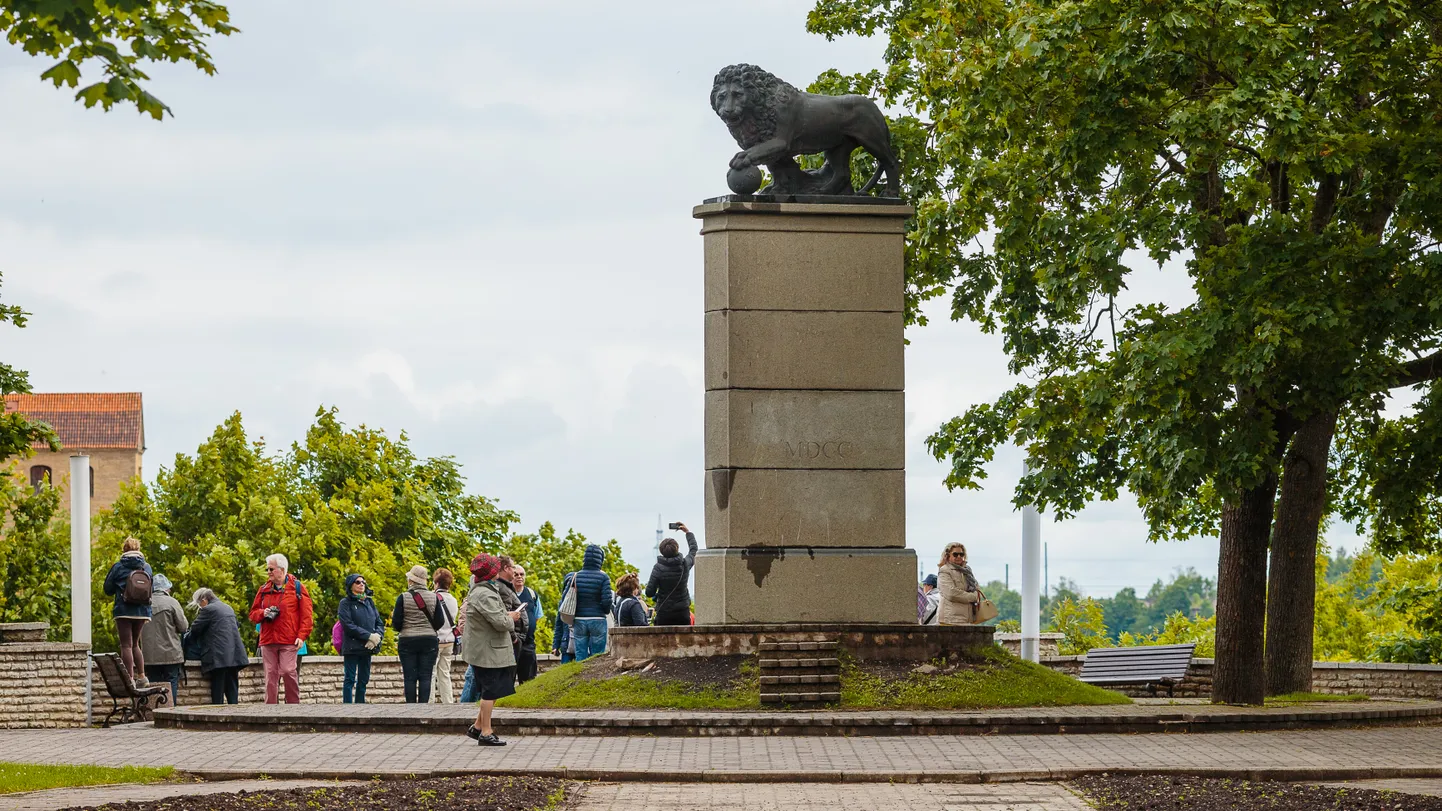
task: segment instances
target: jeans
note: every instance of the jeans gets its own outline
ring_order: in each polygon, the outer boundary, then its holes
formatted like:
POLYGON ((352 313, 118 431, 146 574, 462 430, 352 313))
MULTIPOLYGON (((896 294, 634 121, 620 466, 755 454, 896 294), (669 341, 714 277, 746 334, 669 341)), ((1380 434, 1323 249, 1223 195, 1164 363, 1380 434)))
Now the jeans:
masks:
POLYGON ((262 658, 265 680, 265 704, 278 704, 280 683, 284 680, 287 704, 298 704, 300 700, 299 692, 297 647, 293 644, 259 645, 262 658))
POLYGON ((438 641, 436 636, 432 634, 425 636, 403 637, 398 640, 398 653, 403 672, 405 703, 428 703, 432 693, 432 682, 438 651, 438 641))
POLYGON ((463 704, 473 704, 479 700, 479 691, 475 684, 474 671, 473 667, 468 666, 467 668, 459 702, 463 704))
POLYGON ((593 617, 581 618, 577 617, 572 629, 575 640, 575 659, 579 661, 606 652, 607 636, 607 623, 605 617, 593 617))
POLYGON ((575 661, 575 654, 569 651, 564 651, 561 655, 559 660, 560 664, 566 664, 575 661))
POLYGON ((343 703, 366 703, 365 697, 371 670, 371 654, 350 654, 344 656, 343 703))
POLYGON ((145 677, 152 683, 167 683, 171 686, 170 695, 170 706, 175 706, 177 702, 182 665, 178 664, 168 665, 145 665, 145 677))
POLYGON ((211 704, 216 705, 227 703, 233 705, 238 704, 239 667, 214 668, 209 673, 211 697, 211 704))

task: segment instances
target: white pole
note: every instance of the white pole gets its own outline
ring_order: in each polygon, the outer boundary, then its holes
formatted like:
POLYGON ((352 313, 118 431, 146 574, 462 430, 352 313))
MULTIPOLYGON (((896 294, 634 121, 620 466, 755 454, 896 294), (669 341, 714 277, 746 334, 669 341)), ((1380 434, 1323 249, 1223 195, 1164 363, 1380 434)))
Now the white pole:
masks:
POLYGON ((662 519, 662 515, 658 514, 657 520, 656 537, 656 545, 659 550, 659 545, 663 539, 663 531, 664 525, 662 519))
MULTIPOLYGON (((1022 509, 1022 540, 1021 611, 1021 659, 1039 663, 1041 553, 1040 532, 1040 517, 1034 505, 1028 504, 1022 509)), ((1024 465, 1024 476, 1030 469, 1024 465)))
POLYGON ((91 576, 90 507, 90 461, 88 455, 72 455, 70 459, 71 543, 71 579, 72 642, 90 644, 92 640, 91 613, 91 576))

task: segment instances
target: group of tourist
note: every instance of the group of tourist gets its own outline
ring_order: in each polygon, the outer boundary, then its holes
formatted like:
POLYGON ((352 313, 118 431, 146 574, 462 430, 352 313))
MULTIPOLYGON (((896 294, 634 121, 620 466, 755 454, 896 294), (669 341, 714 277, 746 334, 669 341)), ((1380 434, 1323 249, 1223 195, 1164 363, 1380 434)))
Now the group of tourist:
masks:
POLYGON ((965 546, 957 541, 945 546, 936 575, 926 575, 918 591, 918 621, 924 625, 962 625, 977 623, 977 608, 985 598, 969 565, 965 546))
MULTIPOLYGON (((494 702, 537 675, 536 632, 543 610, 539 593, 525 585, 526 571, 508 557, 480 553, 470 562, 470 586, 461 603, 453 593, 455 574, 443 567, 431 574, 422 566, 412 566, 387 620, 375 602, 370 585, 360 573, 346 575, 332 633, 333 647, 343 658, 342 702, 365 703, 373 656, 379 651, 388 625, 395 631, 406 703, 454 702, 452 663, 457 656, 468 665, 459 701, 480 703, 476 723, 468 733, 483 745, 500 745, 489 723, 494 702)), ((171 595, 172 583, 146 562, 137 539, 128 538, 104 582, 104 592, 114 598, 113 608, 122 665, 135 684, 169 683, 172 699, 178 692, 185 660, 198 661, 210 681, 212 703, 238 703, 240 670, 250 664, 236 613, 209 588, 197 588, 189 602, 194 621, 171 595)), ((679 523, 689 548, 684 556, 676 539, 666 538, 644 588, 637 572, 622 575, 613 583, 604 571, 604 549, 593 544, 584 548, 582 568, 565 576, 553 625, 552 653, 566 663, 606 652, 609 626, 692 624, 688 579, 699 547, 693 533, 679 523)), ((256 626, 267 703, 300 702, 300 665, 314 624, 314 608, 308 588, 290 573, 286 556, 276 553, 265 558, 266 579, 257 591, 246 618, 256 626)))

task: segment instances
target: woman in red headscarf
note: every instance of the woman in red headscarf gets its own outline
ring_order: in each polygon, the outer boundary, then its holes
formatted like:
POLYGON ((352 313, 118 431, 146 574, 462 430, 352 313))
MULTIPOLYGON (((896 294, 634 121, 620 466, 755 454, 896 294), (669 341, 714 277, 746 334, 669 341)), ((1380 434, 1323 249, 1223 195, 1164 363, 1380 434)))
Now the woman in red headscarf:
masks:
POLYGON ((512 580, 511 565, 492 555, 482 552, 473 559, 470 568, 478 583, 466 597, 463 609, 465 619, 462 637, 463 657, 471 669, 480 698, 476 722, 466 732, 482 746, 501 746, 506 744, 493 731, 491 719, 495 701, 515 692, 516 665, 511 634, 526 606, 510 611, 505 610, 499 582, 512 580))

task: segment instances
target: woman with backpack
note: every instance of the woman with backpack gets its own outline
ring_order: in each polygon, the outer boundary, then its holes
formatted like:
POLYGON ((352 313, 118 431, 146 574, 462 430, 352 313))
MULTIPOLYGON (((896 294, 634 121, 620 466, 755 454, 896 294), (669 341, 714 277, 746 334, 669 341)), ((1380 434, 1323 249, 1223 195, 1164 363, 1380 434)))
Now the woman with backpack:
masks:
POLYGON ((103 587, 104 594, 114 596, 113 616, 117 629, 120 657, 135 686, 144 687, 149 683, 144 675, 144 657, 139 642, 145 624, 152 617, 151 600, 153 571, 140 552, 140 541, 132 536, 123 541, 121 556, 108 572, 103 587))
POLYGON ((638 574, 633 572, 625 575, 618 579, 615 586, 616 602, 613 611, 615 625, 623 627, 645 626, 649 624, 646 608, 639 595, 641 587, 638 574))
POLYGON ((406 577, 408 589, 398 595, 392 616, 392 626, 397 634, 398 655, 402 666, 405 703, 428 703, 432 693, 432 681, 439 648, 437 635, 443 619, 436 593, 425 589, 429 576, 425 567, 418 565, 411 568, 406 577))
POLYGON ((371 669, 371 657, 377 652, 384 633, 384 623, 363 577, 358 574, 350 574, 345 579, 346 596, 339 602, 337 629, 333 629, 333 644, 338 629, 340 640, 336 650, 344 656, 343 703, 364 703, 371 669))

